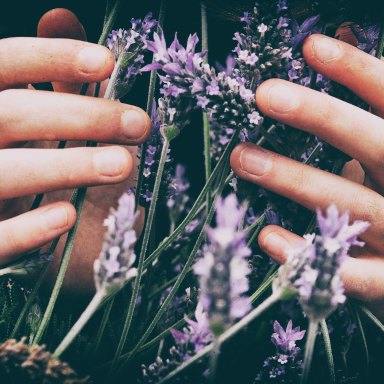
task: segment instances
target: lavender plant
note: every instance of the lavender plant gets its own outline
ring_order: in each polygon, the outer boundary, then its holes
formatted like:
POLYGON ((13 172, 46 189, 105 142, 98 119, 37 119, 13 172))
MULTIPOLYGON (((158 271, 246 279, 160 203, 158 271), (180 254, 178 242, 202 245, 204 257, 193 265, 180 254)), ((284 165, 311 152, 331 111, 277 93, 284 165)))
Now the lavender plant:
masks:
POLYGON ((238 232, 238 227, 244 216, 246 209, 244 205, 239 207, 235 195, 230 195, 223 200, 217 201, 216 227, 208 230, 208 243, 202 251, 204 256, 194 265, 194 272, 200 277, 201 297, 201 303, 208 316, 211 329, 214 335, 218 336, 231 326, 235 320, 243 317, 250 309, 250 301, 246 294, 249 288, 247 276, 250 272, 247 259, 251 252, 246 245, 244 233, 238 232))

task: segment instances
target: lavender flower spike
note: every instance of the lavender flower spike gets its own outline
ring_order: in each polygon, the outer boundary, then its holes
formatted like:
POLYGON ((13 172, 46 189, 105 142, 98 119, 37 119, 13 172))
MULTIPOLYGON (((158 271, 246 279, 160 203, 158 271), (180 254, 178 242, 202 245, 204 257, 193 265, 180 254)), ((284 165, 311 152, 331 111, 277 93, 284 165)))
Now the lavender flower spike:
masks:
POLYGON ((116 81, 113 98, 116 99, 121 98, 130 91, 135 81, 137 76, 141 73, 141 69, 144 63, 144 57, 143 55, 147 48, 147 40, 156 27, 157 23, 152 17, 150 13, 142 20, 138 19, 131 19, 131 27, 129 30, 121 29, 112 31, 109 35, 106 42, 107 47, 111 50, 115 57, 116 61, 125 55, 127 63, 123 65, 119 71, 116 81))
POLYGON ((320 234, 307 235, 304 242, 289 250, 286 264, 280 267, 278 276, 274 282, 274 290, 282 295, 286 292, 298 292, 300 302, 304 311, 312 321, 317 322, 331 314, 339 305, 345 301, 344 289, 340 276, 340 265, 347 256, 351 246, 364 246, 363 242, 357 240, 358 236, 368 228, 369 223, 361 221, 355 221, 352 225, 348 225, 349 219, 348 212, 340 215, 336 206, 332 205, 326 210, 325 216, 318 210, 317 215, 320 234))
MULTIPOLYGON (((159 77, 163 85, 161 92, 168 101, 169 106, 174 112, 172 116, 179 110, 191 109, 199 107, 208 113, 211 120, 232 128, 243 126, 256 128, 262 120, 257 113, 254 102, 254 93, 245 87, 241 79, 236 79, 229 76, 224 72, 217 74, 215 70, 207 64, 203 63, 204 52, 195 52, 198 41, 197 35, 191 35, 185 48, 178 42, 177 35, 168 49, 162 30, 160 34, 154 33, 154 41, 147 41, 148 49, 154 53, 154 63, 144 67, 142 71, 157 69, 164 73, 159 77)), ((180 129, 179 124, 185 125, 183 119, 171 119, 171 123, 177 125, 180 129)))
POLYGON ((247 276, 250 272, 247 259, 251 252, 245 241, 245 233, 236 231, 246 212, 246 206, 238 206, 236 196, 232 194, 217 203, 217 215, 216 220, 217 224, 215 228, 209 228, 207 232, 209 243, 203 250, 203 257, 194 265, 194 273, 200 277, 201 301, 204 309, 208 316, 212 332, 217 336, 233 324, 235 320, 244 316, 250 310, 250 303, 249 298, 243 295, 250 289, 247 276))
POLYGON ((134 195, 130 193, 125 193, 120 198, 118 202, 118 207, 115 211, 112 207, 109 217, 105 220, 104 224, 107 228, 101 253, 99 257, 94 263, 94 275, 97 292, 104 291, 108 293, 120 288, 130 279, 136 276, 137 271, 132 266, 135 260, 134 246, 136 241, 136 234, 134 227, 138 214, 135 210, 135 202, 134 195))

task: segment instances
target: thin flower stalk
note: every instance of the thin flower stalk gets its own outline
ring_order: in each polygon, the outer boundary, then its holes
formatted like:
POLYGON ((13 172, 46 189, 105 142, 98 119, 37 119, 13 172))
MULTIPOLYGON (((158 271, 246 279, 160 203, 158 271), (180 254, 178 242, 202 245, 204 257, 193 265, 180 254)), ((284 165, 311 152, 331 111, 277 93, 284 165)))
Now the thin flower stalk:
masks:
POLYGON ((103 224, 107 227, 101 252, 99 258, 94 261, 94 275, 96 292, 92 300, 80 317, 55 351, 54 356, 58 357, 67 349, 89 320, 106 299, 114 294, 119 290, 131 279, 136 276, 137 272, 132 266, 135 260, 134 247, 136 240, 136 235, 134 227, 139 212, 135 212, 135 207, 133 194, 125 193, 120 197, 117 209, 112 209, 108 218, 103 224))
POLYGON ((141 281, 144 270, 144 263, 155 215, 157 202, 164 169, 167 160, 169 145, 169 141, 165 134, 164 136, 164 140, 156 178, 152 198, 144 231, 143 239, 137 267, 137 275, 135 280, 132 294, 119 342, 114 357, 111 368, 111 372, 113 371, 123 351, 129 332, 140 288, 141 281))
MULTIPOLYGON (((211 156, 210 123, 208 114, 205 112, 203 112, 203 124, 204 146, 204 153, 205 175, 205 180, 207 181, 212 171, 211 156)), ((206 4, 204 0, 201 3, 201 25, 202 47, 202 51, 207 52, 203 60, 206 63, 208 63, 208 25, 208 20, 207 15, 206 4)), ((209 209, 212 199, 210 190, 207 194, 207 210, 209 209)))
POLYGON ((310 369, 312 362, 313 354, 316 340, 318 329, 318 321, 310 320, 308 329, 306 342, 305 347, 304 363, 303 370, 301 378, 301 384, 307 384, 309 379, 309 375, 310 369))
POLYGON ((77 214, 75 223, 71 230, 69 231, 67 240, 65 245, 62 259, 60 267, 55 283, 53 290, 46 309, 42 320, 35 336, 33 339, 33 344, 39 344, 47 328, 52 315, 53 310, 60 292, 73 249, 75 236, 77 232, 84 201, 86 192, 86 188, 80 188, 74 192, 75 198, 75 207, 77 214))

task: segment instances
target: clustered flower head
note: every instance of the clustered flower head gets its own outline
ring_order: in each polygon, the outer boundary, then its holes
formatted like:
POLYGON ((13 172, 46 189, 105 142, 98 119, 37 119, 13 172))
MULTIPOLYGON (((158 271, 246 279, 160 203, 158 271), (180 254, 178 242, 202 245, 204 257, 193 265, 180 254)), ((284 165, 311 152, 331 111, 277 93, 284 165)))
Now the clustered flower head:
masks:
POLYGON ((120 288, 130 279, 136 276, 137 270, 132 267, 136 257, 133 249, 137 239, 134 227, 138 214, 135 210, 135 201, 133 193, 124 193, 119 199, 117 209, 111 208, 109 217, 105 220, 104 224, 107 228, 104 238, 102 249, 99 257, 94 263, 94 275, 97 291, 104 291, 109 292, 120 288))
POLYGON ((290 291, 298 293, 300 302, 305 313, 311 320, 318 321, 327 317, 341 304, 345 301, 344 289, 340 276, 340 265, 347 256, 351 246, 364 246, 363 242, 357 240, 358 236, 368 228, 369 224, 363 221, 356 221, 349 226, 349 216, 348 211, 340 215, 335 205, 330 205, 324 215, 318 210, 317 217, 320 235, 307 235, 304 242, 288 250, 286 264, 280 267, 279 274, 274 283, 274 290, 283 294, 290 291))
POLYGON ((287 9, 286 2, 279 1, 277 2, 256 2, 253 13, 245 12, 241 20, 244 24, 243 32, 236 32, 233 39, 238 43, 234 50, 236 63, 233 73, 235 77, 243 79, 248 87, 254 92, 260 83, 271 77, 281 77, 285 75, 283 70, 287 65, 288 61, 292 58, 292 48, 290 42, 291 34, 291 30, 289 29, 290 21, 285 14, 287 9))
MULTIPOLYGON (((224 72, 217 73, 212 67, 202 61, 206 52, 196 52, 196 46, 199 40, 196 34, 189 37, 186 48, 181 45, 176 37, 168 49, 162 30, 159 34, 155 33, 153 42, 147 42, 149 51, 154 52, 154 63, 147 66, 142 70, 160 70, 166 75, 161 75, 160 79, 163 85, 161 91, 167 101, 168 116, 177 117, 177 112, 185 109, 189 110, 199 107, 208 113, 211 120, 230 127, 235 128, 239 126, 256 127, 260 121, 256 116, 253 92, 245 87, 241 80, 229 76, 224 72)), ((184 125, 183 120, 172 118, 170 124, 184 125)))
POLYGON ((300 358, 301 349, 296 346, 296 342, 303 339, 306 331, 300 331, 300 327, 292 328, 292 322, 290 319, 285 330, 278 321, 275 321, 273 325, 274 330, 271 339, 276 348, 276 354, 267 358, 264 362, 262 370, 256 377, 255 382, 270 383, 297 383, 297 378, 302 369, 302 361, 300 358))
POLYGON ((130 91, 136 79, 137 75, 141 73, 141 69, 144 63, 144 56, 147 46, 147 40, 157 25, 157 21, 152 18, 152 14, 150 12, 143 20, 137 19, 131 19, 131 28, 128 30, 123 29, 113 30, 109 35, 106 42, 107 47, 111 50, 115 57, 116 61, 123 57, 129 62, 124 65, 122 65, 115 88, 114 99, 121 98, 130 91))
POLYGON ((244 217, 246 210, 246 206, 239 206, 235 195, 231 194, 227 197, 218 201, 217 206, 216 227, 207 229, 208 243, 203 250, 203 255, 194 266, 194 273, 200 277, 201 294, 200 299, 205 312, 207 313, 212 331, 216 336, 232 325, 236 319, 243 317, 250 309, 250 302, 248 297, 244 295, 249 289, 248 276, 250 270, 247 260, 251 253, 245 242, 246 237, 244 232, 239 232, 238 228, 244 217))
POLYGON ((20 342, 13 339, 8 339, 0 345, 0 375, 2 383, 21 383, 25 384, 32 383, 52 383, 75 384, 86 383, 90 382, 88 379, 79 377, 73 369, 68 364, 57 359, 53 359, 51 353, 46 350, 44 346, 36 345, 27 345, 24 337, 20 342))
POLYGON ((184 318, 188 325, 181 330, 182 331, 174 329, 170 331, 176 344, 169 349, 169 357, 164 361, 159 355, 156 360, 156 361, 148 366, 142 366, 143 372, 143 381, 148 384, 156 383, 179 365, 188 360, 193 356, 200 351, 212 341, 212 334, 209 328, 209 322, 206 314, 203 310, 202 305, 199 303, 196 308, 195 313, 195 321, 190 319, 186 316, 184 318))

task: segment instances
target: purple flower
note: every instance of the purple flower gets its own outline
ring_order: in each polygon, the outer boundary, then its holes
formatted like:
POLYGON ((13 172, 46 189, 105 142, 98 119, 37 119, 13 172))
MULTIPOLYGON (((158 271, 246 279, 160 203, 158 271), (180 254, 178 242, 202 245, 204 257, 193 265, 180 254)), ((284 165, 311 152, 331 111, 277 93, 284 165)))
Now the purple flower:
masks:
POLYGON ((134 227, 138 214, 135 210, 135 201, 133 193, 124 193, 119 199, 117 209, 111 208, 110 214, 103 224, 107 227, 102 248, 99 258, 94 263, 94 276, 96 288, 99 291, 103 290, 108 293, 120 288, 130 279, 136 276, 137 271, 132 266, 135 260, 134 246, 136 242, 136 234, 134 227))
POLYGON ((300 25, 293 18, 291 26, 292 30, 292 34, 291 43, 294 50, 297 50, 304 40, 312 34, 316 33, 320 33, 322 29, 322 25, 320 23, 320 15, 316 15, 308 18, 300 25))
POLYGON ((190 350, 185 360, 188 360, 192 355, 197 353, 201 350, 212 341, 212 334, 209 328, 209 323, 207 315, 203 310, 202 304, 198 302, 195 313, 195 317, 196 321, 192 320, 185 316, 185 320, 189 326, 180 331, 175 329, 170 330, 175 341, 178 346, 182 346, 187 344, 191 344, 188 346, 190 350))
POLYGON ((188 325, 180 331, 172 328, 171 333, 176 344, 169 349, 169 357, 164 360, 159 356, 156 359, 156 361, 148 366, 142 365, 144 383, 148 384, 157 383, 169 373, 196 354, 212 341, 212 334, 209 329, 209 324, 206 313, 203 312, 202 306, 199 303, 196 308, 195 315, 196 321, 192 320, 187 317, 184 318, 188 325))
POLYGON ((275 332, 272 335, 271 339, 277 350, 275 354, 269 357, 264 361, 262 369, 255 378, 255 382, 270 383, 297 383, 302 369, 302 361, 300 357, 301 353, 301 349, 296 346, 296 342, 303 339, 305 331, 300 331, 299 327, 292 329, 292 322, 291 319, 288 323, 286 331, 277 321, 274 322, 273 327, 275 332))
POLYGON ((292 320, 290 320, 285 331, 278 321, 274 321, 273 327, 275 332, 273 333, 271 338, 276 347, 285 353, 290 353, 297 354, 298 350, 300 350, 296 346, 296 341, 302 340, 305 334, 305 331, 300 331, 300 327, 295 327, 297 328, 292 329, 292 320))
MULTIPOLYGON (((223 72, 217 74, 215 70, 207 64, 203 63, 204 52, 195 52, 198 41, 197 35, 190 35, 185 48, 178 42, 177 35, 168 49, 162 30, 159 35, 155 33, 153 42, 148 42, 148 49, 154 52, 155 63, 147 66, 142 70, 150 70, 155 69, 163 71, 165 75, 159 76, 162 83, 161 92, 175 111, 184 111, 184 116, 176 117, 170 122, 180 128, 185 126, 185 116, 190 110, 199 107, 208 113, 210 120, 229 127, 248 126, 255 128, 260 121, 255 119, 249 120, 248 115, 253 116, 255 109, 253 92, 245 87, 241 79, 236 79, 223 72)), ((249 60, 255 60, 251 56, 249 60)))
POLYGON ((144 62, 144 58, 143 54, 146 50, 147 46, 147 40, 158 23, 153 19, 151 14, 148 14, 143 20, 137 19, 131 19, 131 28, 128 30, 123 29, 113 30, 109 35, 106 42, 106 46, 111 50, 114 55, 117 62, 124 55, 126 60, 128 58, 128 63, 121 67, 117 78, 113 97, 114 99, 121 98, 130 91, 137 77, 140 73, 144 62))
POLYGON ((274 291, 283 294, 289 292, 297 292, 301 306, 308 317, 315 321, 323 319, 329 315, 341 304, 345 301, 344 289, 340 276, 340 265, 347 255, 351 246, 364 246, 363 242, 358 241, 357 237, 367 229, 369 224, 362 221, 356 221, 352 225, 348 224, 349 217, 348 212, 340 215, 335 205, 331 205, 323 216, 321 212, 317 211, 318 223, 320 232, 319 236, 314 234, 305 236, 305 242, 301 243, 287 251, 287 263, 280 267, 278 276, 274 282, 274 291))
POLYGON ((204 309, 207 313, 212 331, 216 336, 232 325, 235 320, 244 316, 250 310, 250 302, 248 297, 244 295, 249 287, 247 275, 250 273, 247 258, 251 253, 245 242, 245 234, 237 230, 245 215, 246 207, 238 205, 235 195, 230 195, 226 198, 218 201, 217 206, 216 227, 207 229, 208 244, 203 250, 203 255, 194 266, 194 273, 200 277, 201 297, 200 299, 204 309))

